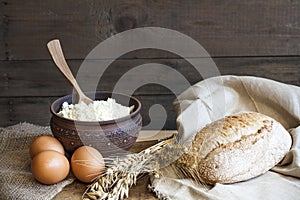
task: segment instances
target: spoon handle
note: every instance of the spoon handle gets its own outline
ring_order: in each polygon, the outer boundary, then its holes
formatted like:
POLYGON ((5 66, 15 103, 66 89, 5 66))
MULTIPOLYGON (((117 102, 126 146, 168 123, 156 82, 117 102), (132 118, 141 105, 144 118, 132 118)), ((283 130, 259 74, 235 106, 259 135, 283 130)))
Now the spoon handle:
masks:
POLYGON ((83 101, 86 103, 91 103, 92 101, 92 100, 85 96, 85 95, 80 88, 69 67, 65 59, 59 40, 56 39, 49 42, 48 42, 47 46, 50 53, 56 65, 69 81, 73 86, 77 92, 79 96, 79 101, 83 101))

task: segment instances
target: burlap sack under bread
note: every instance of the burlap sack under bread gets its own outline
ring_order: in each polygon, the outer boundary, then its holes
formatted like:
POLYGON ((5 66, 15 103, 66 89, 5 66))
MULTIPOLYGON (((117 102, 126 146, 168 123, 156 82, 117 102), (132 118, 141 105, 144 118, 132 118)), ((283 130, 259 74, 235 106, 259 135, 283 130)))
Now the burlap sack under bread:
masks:
POLYGON ((276 166, 262 175, 249 180, 232 184, 216 184, 212 186, 195 183, 192 179, 179 177, 172 167, 167 167, 160 170, 161 176, 151 177, 151 187, 160 199, 170 199, 174 200, 191 199, 203 199, 207 200, 216 199, 245 200, 262 199, 266 200, 287 199, 299 199, 300 193, 300 91, 300 87, 294 86, 263 78, 244 76, 222 76, 204 80, 194 85, 182 93, 174 103, 175 110, 177 113, 177 122, 180 139, 183 143, 187 143, 193 139, 196 133, 210 123, 230 115, 242 112, 259 112, 271 117, 282 124, 292 137, 292 146, 290 150, 281 162, 276 166))
POLYGON ((252 112, 248 112, 229 116, 211 123, 198 132, 195 137, 190 148, 177 161, 175 166, 183 170, 193 178, 207 184, 224 183, 232 183, 246 180, 255 177, 264 173, 280 162, 289 150, 291 146, 291 136, 280 123, 273 119, 260 113, 252 112))

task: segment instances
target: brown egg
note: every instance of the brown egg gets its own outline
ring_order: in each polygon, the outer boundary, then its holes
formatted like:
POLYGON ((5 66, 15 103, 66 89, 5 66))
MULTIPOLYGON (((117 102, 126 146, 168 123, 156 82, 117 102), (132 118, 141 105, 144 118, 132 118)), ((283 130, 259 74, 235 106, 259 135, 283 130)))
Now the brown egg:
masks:
POLYGON ((34 157, 31 164, 31 170, 34 177, 36 179, 41 183, 46 184, 52 184, 57 183, 65 179, 69 173, 70 169, 70 166, 67 158, 62 154, 56 151, 44 151, 39 153, 35 156, 34 157))
POLYGON ((86 146, 82 146, 77 149, 74 152, 71 158, 71 166, 73 174, 81 181, 85 183, 89 183, 91 182, 105 170, 105 163, 103 158, 99 151, 92 147, 86 146))
POLYGON ((64 154, 64 149, 61 143, 55 138, 51 136, 39 136, 31 143, 29 152, 30 154, 31 159, 36 155, 41 152, 43 151, 50 150, 56 151, 62 154, 64 154))

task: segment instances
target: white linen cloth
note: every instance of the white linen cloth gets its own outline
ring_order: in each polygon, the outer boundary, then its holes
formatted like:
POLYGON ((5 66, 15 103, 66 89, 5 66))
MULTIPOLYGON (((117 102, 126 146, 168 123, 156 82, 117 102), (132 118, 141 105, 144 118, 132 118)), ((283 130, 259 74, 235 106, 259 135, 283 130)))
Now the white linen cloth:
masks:
POLYGON ((171 166, 160 169, 160 177, 151 177, 151 187, 160 199, 165 199, 180 200, 185 199, 210 200, 217 199, 240 200, 254 199, 275 200, 287 199, 292 200, 300 199, 300 92, 300 87, 290 85, 267 79, 247 76, 221 76, 207 79, 200 82, 192 86, 181 94, 173 104, 177 113, 177 124, 180 141, 188 144, 193 138, 197 131, 201 130, 205 125, 228 115, 246 111, 252 111, 259 112, 274 118, 278 121, 290 132, 293 142, 292 147, 281 163, 262 175, 247 181, 233 184, 218 184, 211 186, 201 185, 190 179, 184 179, 177 177, 171 166))

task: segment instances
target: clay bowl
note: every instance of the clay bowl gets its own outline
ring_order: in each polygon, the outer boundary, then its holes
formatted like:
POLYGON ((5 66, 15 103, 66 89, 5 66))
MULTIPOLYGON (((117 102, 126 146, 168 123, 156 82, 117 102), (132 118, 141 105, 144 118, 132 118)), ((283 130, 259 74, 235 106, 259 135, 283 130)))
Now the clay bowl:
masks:
POLYGON ((77 148, 83 145, 91 146, 100 151, 103 156, 110 156, 126 152, 135 142, 142 127, 142 118, 140 114, 141 104, 138 99, 121 94, 113 94, 110 92, 97 92, 92 94, 87 94, 88 97, 98 100, 105 100, 109 97, 115 98, 116 102, 126 106, 130 106, 134 105, 134 109, 130 115, 113 120, 105 121, 83 121, 73 120, 62 117, 57 114, 61 108, 61 106, 65 101, 72 104, 72 95, 68 95, 55 100, 51 105, 50 109, 52 116, 50 122, 51 130, 53 134, 63 145, 67 153, 71 155, 77 148))

